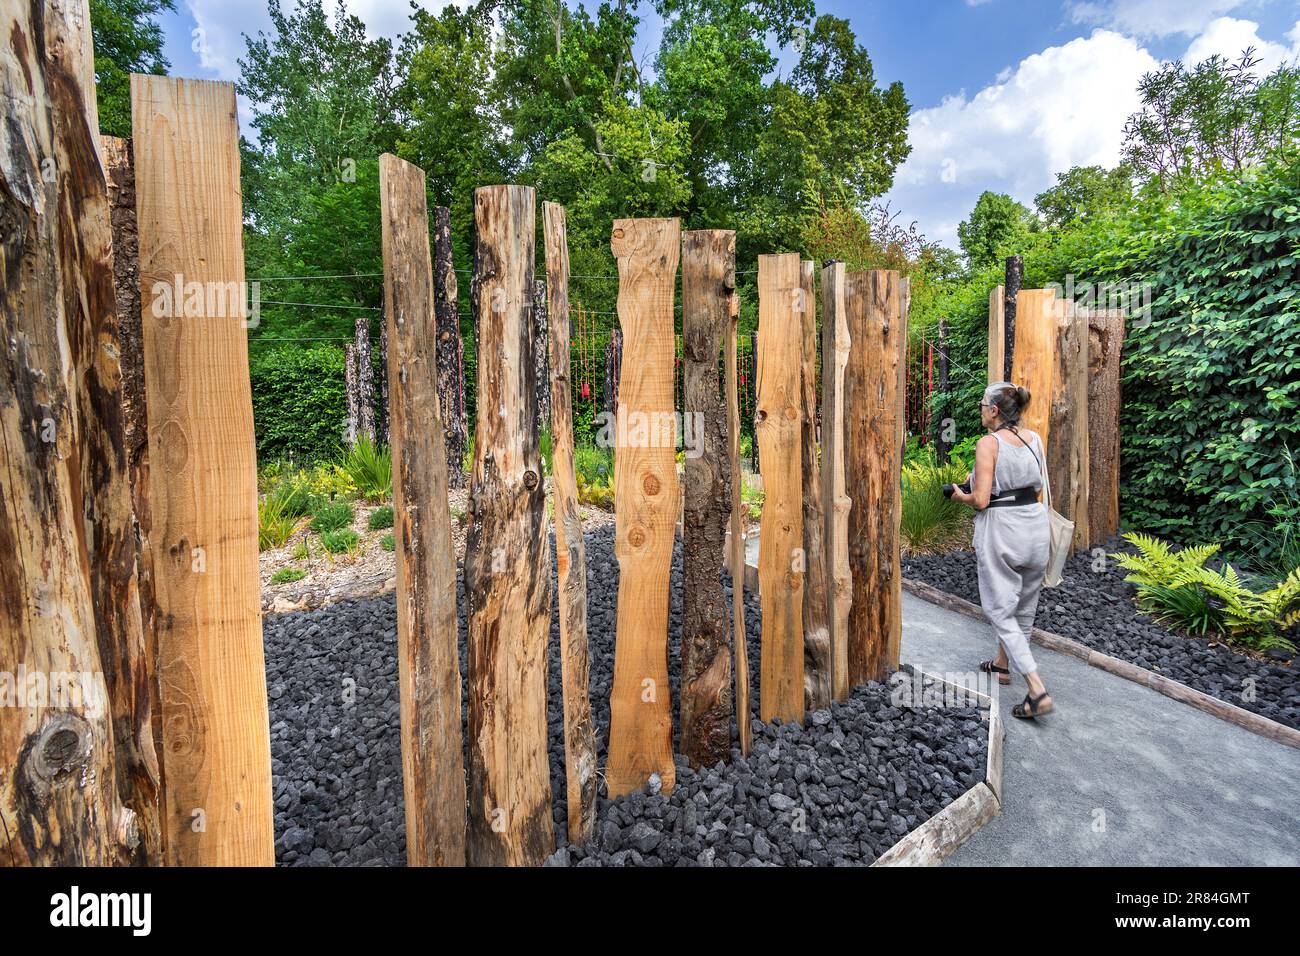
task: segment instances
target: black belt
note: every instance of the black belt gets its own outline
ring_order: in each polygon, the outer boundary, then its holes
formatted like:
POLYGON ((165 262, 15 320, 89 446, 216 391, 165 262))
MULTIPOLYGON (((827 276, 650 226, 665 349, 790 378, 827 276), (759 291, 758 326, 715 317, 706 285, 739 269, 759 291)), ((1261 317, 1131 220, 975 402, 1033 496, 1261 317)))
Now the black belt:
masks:
POLYGON ((1039 490, 1032 487, 1023 487, 1003 492, 997 497, 989 501, 987 508, 1024 506, 1038 503, 1039 490))

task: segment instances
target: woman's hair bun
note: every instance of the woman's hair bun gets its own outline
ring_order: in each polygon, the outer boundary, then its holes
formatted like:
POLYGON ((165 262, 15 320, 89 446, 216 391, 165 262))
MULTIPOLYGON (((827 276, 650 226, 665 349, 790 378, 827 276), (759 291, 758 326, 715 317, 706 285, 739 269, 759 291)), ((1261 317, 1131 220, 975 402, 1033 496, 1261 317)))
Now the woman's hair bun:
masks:
POLYGON ((1016 386, 1016 393, 1020 407, 1023 410, 1029 404, 1031 396, 1030 392, 1025 386, 1016 386))

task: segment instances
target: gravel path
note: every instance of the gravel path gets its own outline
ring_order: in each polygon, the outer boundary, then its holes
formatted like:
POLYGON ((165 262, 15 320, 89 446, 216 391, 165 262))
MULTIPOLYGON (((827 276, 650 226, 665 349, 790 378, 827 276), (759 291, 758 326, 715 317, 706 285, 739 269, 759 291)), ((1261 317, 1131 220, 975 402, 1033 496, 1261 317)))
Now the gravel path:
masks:
MULTIPOLYGON (((1300 662, 1271 658, 1264 660, 1241 653, 1214 639, 1193 638, 1172 632, 1138 611, 1133 602, 1134 588, 1123 580, 1126 572, 1108 558, 1103 570, 1094 570, 1094 559, 1089 552, 1079 552, 1068 561, 1062 586, 1044 591, 1034 623, 1039 628, 1068 637, 1091 648, 1160 673, 1196 689, 1291 727, 1300 728, 1300 662)), ((914 555, 903 558, 903 574, 977 604, 979 600, 976 560, 973 551, 956 551, 941 555, 914 555)), ((1105 551, 1132 550, 1127 543, 1118 538, 1106 543, 1105 551)))
MULTIPOLYGON (((612 801, 600 796, 596 841, 584 847, 567 846, 557 621, 553 616, 549 676, 550 758, 558 850, 548 865, 865 865, 982 778, 988 733, 975 708, 918 708, 891 705, 889 686, 874 684, 857 688, 848 701, 809 716, 806 726, 754 723, 754 749, 747 760, 734 749, 729 764, 694 772, 679 761, 677 785, 670 797, 646 790, 612 801)), ((394 596, 390 594, 304 612, 266 617, 264 627, 270 703, 278 862, 284 865, 402 865, 405 851, 399 732, 394 596)), ((601 766, 608 724, 618 572, 609 527, 587 534, 592 704, 601 766)), ((670 680, 677 700, 681 547, 674 559, 670 635, 670 680)), ((759 609, 747 594, 747 620, 754 713, 758 707, 759 609)))

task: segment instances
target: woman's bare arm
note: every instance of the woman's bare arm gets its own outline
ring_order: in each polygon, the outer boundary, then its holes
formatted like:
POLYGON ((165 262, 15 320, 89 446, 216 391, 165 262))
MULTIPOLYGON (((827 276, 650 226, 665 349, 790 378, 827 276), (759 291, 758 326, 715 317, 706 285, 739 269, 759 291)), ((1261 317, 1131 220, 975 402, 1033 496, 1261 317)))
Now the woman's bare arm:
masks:
POLYGON ((969 494, 958 489, 954 490, 953 499, 965 503, 978 510, 984 510, 990 502, 994 471, 998 453, 998 439, 991 435, 986 435, 977 442, 974 475, 971 486, 973 491, 969 494))

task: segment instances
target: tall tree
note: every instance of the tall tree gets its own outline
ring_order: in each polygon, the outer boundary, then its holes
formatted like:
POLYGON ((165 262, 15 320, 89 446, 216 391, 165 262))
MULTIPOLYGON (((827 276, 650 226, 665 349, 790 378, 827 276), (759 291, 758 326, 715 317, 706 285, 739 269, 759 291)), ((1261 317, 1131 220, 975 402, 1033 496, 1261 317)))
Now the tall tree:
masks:
POLYGON ((1132 171, 1122 164, 1110 170, 1100 166, 1074 167, 1065 172, 1056 174, 1057 184, 1035 196, 1035 208, 1048 226, 1057 227, 1085 221, 1102 213, 1122 209, 1133 199, 1132 171))
POLYGON ((161 12, 175 9, 173 0, 89 0, 95 58, 95 69, 100 130, 103 134, 121 137, 131 137, 129 77, 131 72, 164 75, 170 65, 163 53, 163 34, 155 18, 161 12))
POLYGON ((980 269, 997 261, 1003 256, 1020 252, 1030 233, 1037 229, 1038 221, 1031 211, 1008 195, 985 191, 979 197, 968 219, 958 225, 959 243, 971 269, 980 269))

